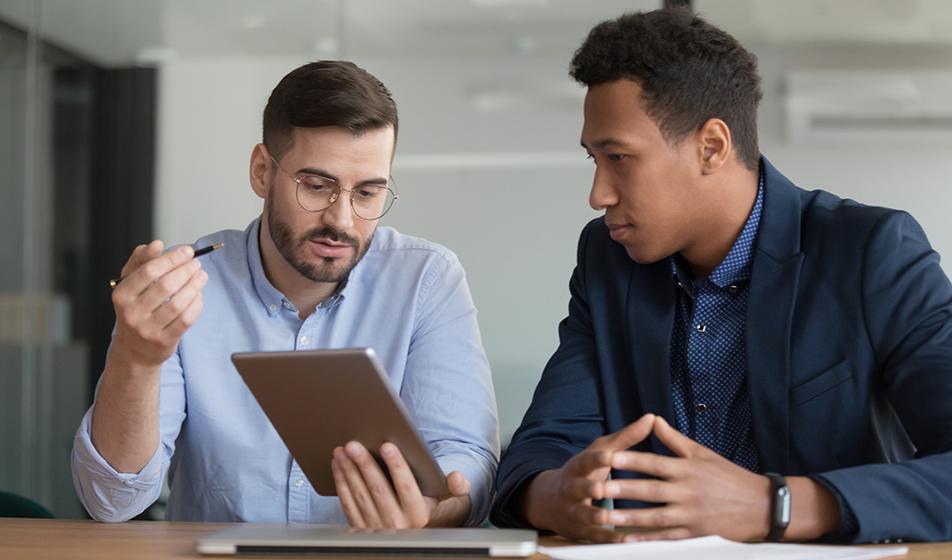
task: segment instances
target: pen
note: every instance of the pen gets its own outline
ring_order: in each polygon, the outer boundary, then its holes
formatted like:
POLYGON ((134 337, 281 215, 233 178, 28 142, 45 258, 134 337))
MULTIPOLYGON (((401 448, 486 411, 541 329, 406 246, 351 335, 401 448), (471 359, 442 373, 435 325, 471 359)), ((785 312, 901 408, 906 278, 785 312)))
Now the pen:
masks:
MULTIPOLYGON (((224 242, 220 242, 194 251, 193 258, 196 258, 221 248, 226 244, 224 242)), ((109 284, 110 288, 114 288, 124 279, 121 277, 117 279, 110 279, 109 284)))

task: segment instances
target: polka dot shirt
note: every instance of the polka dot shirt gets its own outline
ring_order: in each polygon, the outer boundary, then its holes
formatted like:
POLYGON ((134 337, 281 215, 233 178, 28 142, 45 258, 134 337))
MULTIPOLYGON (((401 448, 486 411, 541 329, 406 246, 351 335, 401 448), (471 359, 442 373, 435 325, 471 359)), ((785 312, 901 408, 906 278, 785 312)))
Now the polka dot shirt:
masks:
POLYGON ((756 201, 743 229, 725 258, 706 279, 696 280, 692 278, 687 262, 678 254, 670 258, 673 278, 679 285, 671 347, 672 395, 677 427, 684 434, 748 470, 760 473, 760 463, 754 440, 751 410, 746 381, 745 317, 748 303, 752 256, 763 207, 764 181, 761 173, 756 201))

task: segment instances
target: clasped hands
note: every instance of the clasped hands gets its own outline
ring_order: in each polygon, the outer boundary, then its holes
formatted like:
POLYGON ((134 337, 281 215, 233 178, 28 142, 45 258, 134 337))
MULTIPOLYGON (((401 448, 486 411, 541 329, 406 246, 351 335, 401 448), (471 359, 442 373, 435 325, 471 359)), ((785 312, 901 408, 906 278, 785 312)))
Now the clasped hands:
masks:
POLYGON ((541 472, 531 481, 524 495, 523 509, 529 522, 537 528, 548 529, 574 540, 594 542, 627 542, 645 540, 677 539, 707 535, 717 535, 739 541, 763 539, 769 531, 770 483, 766 477, 746 470, 678 432, 659 416, 648 414, 617 432, 601 437, 558 469, 541 472), (673 457, 627 450, 653 434, 677 456, 673 457), (592 501, 606 498, 623 499, 658 504, 644 508, 607 510, 594 505, 592 501), (607 480, 611 469, 638 473, 651 478, 607 480))

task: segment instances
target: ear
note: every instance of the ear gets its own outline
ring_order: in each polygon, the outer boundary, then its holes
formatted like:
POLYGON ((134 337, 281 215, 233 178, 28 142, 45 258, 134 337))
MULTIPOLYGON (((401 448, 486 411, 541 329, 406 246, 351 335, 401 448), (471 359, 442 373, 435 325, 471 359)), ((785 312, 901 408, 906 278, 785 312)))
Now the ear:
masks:
POLYGON ((696 135, 700 167, 702 174, 709 175, 714 173, 727 163, 732 154, 733 149, 730 129, 722 119, 713 118, 706 121, 696 135))
POLYGON ((250 181, 253 191, 261 198, 267 200, 267 196, 271 185, 270 177, 272 173, 272 169, 273 163, 271 159, 270 153, 264 144, 258 143, 253 149, 250 160, 250 181))

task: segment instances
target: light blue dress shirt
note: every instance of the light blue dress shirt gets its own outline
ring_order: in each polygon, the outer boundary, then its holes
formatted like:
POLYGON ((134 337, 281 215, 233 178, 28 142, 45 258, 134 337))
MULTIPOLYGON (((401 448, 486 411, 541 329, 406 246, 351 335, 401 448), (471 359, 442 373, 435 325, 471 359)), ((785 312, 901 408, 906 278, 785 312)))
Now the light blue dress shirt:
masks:
POLYGON ((153 457, 138 474, 117 473, 101 456, 90 441, 90 422, 95 403, 85 415, 75 437, 71 463, 77 495, 93 519, 118 522, 138 515, 158 498, 167 470, 170 487, 167 514, 169 520, 347 523, 337 498, 317 495, 230 362, 231 353, 245 351, 279 351, 372 346, 425 441, 445 473, 459 469, 470 482, 473 508, 467 524, 479 524, 487 515, 499 453, 497 412, 489 365, 481 344, 475 309, 461 265, 455 255, 444 247, 379 226, 367 253, 350 274, 343 288, 302 321, 292 303, 268 281, 263 269, 258 242, 259 220, 253 221, 245 231, 225 230, 198 240, 196 247, 225 241, 225 247, 200 259, 210 278, 203 291, 204 311, 183 337, 175 354, 162 365, 159 406, 160 442, 153 457))

